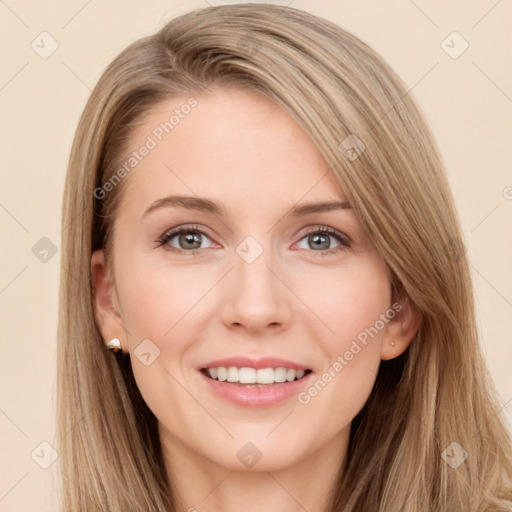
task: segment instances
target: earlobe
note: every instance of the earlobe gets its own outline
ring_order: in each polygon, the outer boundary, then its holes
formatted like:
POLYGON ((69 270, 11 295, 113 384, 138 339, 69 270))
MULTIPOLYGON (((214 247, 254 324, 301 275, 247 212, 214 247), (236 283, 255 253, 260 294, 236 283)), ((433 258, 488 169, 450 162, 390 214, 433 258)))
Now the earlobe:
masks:
POLYGON ((107 268, 103 250, 96 250, 91 257, 91 275, 93 291, 93 298, 95 315, 98 326, 106 344, 112 339, 121 336, 124 331, 122 325, 122 319, 115 305, 116 297, 114 282, 111 270, 107 268))
POLYGON ((383 338, 383 342, 381 356, 381 360, 388 360, 399 356, 406 350, 416 335, 420 327, 422 321, 422 317, 421 313, 418 309, 408 298, 398 303, 402 306, 399 311, 396 307, 396 315, 390 320, 383 338))

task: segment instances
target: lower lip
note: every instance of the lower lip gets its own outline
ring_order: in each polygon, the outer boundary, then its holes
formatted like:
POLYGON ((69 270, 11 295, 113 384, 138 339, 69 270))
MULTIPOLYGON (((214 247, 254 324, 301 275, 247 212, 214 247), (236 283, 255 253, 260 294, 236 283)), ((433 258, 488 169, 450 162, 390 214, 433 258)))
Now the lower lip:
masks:
POLYGON ((277 404, 295 395, 295 397, 308 382, 313 373, 306 374, 302 379, 289 382, 277 383, 270 385, 264 385, 260 387, 250 387, 233 383, 223 382, 209 378, 201 372, 199 372, 202 377, 213 392, 223 398, 239 406, 256 408, 269 407, 277 404))

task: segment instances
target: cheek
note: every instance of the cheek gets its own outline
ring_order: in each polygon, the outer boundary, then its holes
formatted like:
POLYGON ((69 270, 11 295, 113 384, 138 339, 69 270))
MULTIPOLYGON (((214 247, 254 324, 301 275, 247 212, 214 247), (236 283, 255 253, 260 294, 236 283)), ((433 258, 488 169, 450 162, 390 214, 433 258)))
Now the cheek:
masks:
POLYGON ((363 258, 355 264, 342 266, 338 269, 329 269, 330 272, 318 272, 310 278, 299 278, 296 287, 310 310, 318 320, 316 334, 312 332, 312 339, 317 339, 321 333, 322 344, 330 356, 341 354, 350 348, 352 341, 357 339, 363 343, 375 338, 380 338, 385 326, 379 319, 389 309, 391 297, 390 284, 384 264, 374 258, 369 257, 363 258), (372 329, 377 324, 378 334, 372 329), (368 335, 368 330, 372 331, 372 337, 368 335))
POLYGON ((195 336, 194 326, 190 322, 194 314, 194 306, 204 294, 201 286, 189 286, 196 280, 186 271, 171 271, 167 268, 150 267, 149 265, 130 265, 130 273, 126 275, 119 293, 123 298, 123 317, 127 333, 128 348, 131 354, 131 365, 136 382, 145 402, 159 420, 167 425, 188 425, 190 410, 195 405, 186 390, 190 387, 184 380, 181 366, 187 362, 188 351, 193 344, 195 336))
MULTIPOLYGON (((187 322, 187 315, 201 299, 211 285, 197 280, 197 276, 188 269, 177 269, 172 271, 168 268, 151 268, 147 265, 137 267, 133 264, 128 275, 118 292, 122 298, 123 320, 132 342, 136 344, 138 339, 148 338, 153 339, 158 343, 173 336, 173 330, 183 322, 187 322)), ((134 349, 135 345, 129 348, 134 349)))
POLYGON ((389 313, 391 294, 389 280, 384 266, 375 264, 346 268, 341 272, 331 274, 328 280, 317 282, 317 287, 310 286, 305 292, 311 300, 308 304, 322 321, 314 323, 320 332, 311 331, 309 337, 317 340, 317 346, 323 353, 324 364, 309 388, 299 395, 298 401, 313 421, 318 423, 320 429, 323 422, 326 436, 333 434, 341 425, 348 425, 364 405, 373 387, 380 363, 382 339, 391 317, 389 313))

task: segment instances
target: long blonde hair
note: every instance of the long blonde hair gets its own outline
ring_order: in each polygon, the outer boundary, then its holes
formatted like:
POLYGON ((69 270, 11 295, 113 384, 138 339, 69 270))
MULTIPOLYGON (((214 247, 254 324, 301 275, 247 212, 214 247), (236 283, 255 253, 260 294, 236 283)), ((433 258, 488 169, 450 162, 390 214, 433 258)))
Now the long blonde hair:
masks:
POLYGON ((151 106, 175 94, 200 95, 211 83, 248 87, 264 93, 293 117, 320 150, 363 226, 390 270, 394 296, 409 300, 423 317, 419 331, 404 355, 389 361, 382 361, 372 394, 352 423, 348 454, 331 497, 330 512, 399 512, 506 511, 512 502, 512 447, 479 346, 469 268, 460 227, 438 149, 423 116, 404 84, 376 52, 336 24, 300 10, 260 4, 238 4, 199 9, 172 20, 155 34, 132 43, 106 69, 92 93, 79 122, 70 157, 64 193, 58 356, 58 432, 62 477, 62 506, 64 511, 176 511, 172 483, 164 469, 156 419, 140 395, 129 364, 122 364, 108 353, 95 320, 90 265, 93 250, 110 247, 114 220, 123 182, 102 199, 95 192, 113 176, 121 162, 129 133, 151 106), (446 453, 465 458, 457 467, 448 463, 446 453), (355 142, 359 154, 347 152, 347 141, 355 142))

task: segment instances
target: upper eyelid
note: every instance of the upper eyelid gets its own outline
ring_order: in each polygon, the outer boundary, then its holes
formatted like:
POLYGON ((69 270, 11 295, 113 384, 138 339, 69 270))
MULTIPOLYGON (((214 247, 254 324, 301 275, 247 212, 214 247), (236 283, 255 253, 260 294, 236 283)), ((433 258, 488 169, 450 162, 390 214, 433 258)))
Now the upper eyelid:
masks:
POLYGON ((301 236, 300 240, 305 236, 306 236, 312 233, 318 232, 322 232, 332 236, 336 235, 342 238, 350 240, 350 238, 343 232, 335 228, 326 225, 318 224, 316 225, 308 226, 300 230, 297 236, 301 236))
POLYGON ((160 238, 163 238, 167 236, 173 237, 180 234, 184 232, 198 232, 206 236, 211 239, 212 237, 204 230, 200 228, 194 226, 190 226, 184 225, 186 226, 181 226, 174 228, 172 228, 166 231, 162 234, 160 238))

